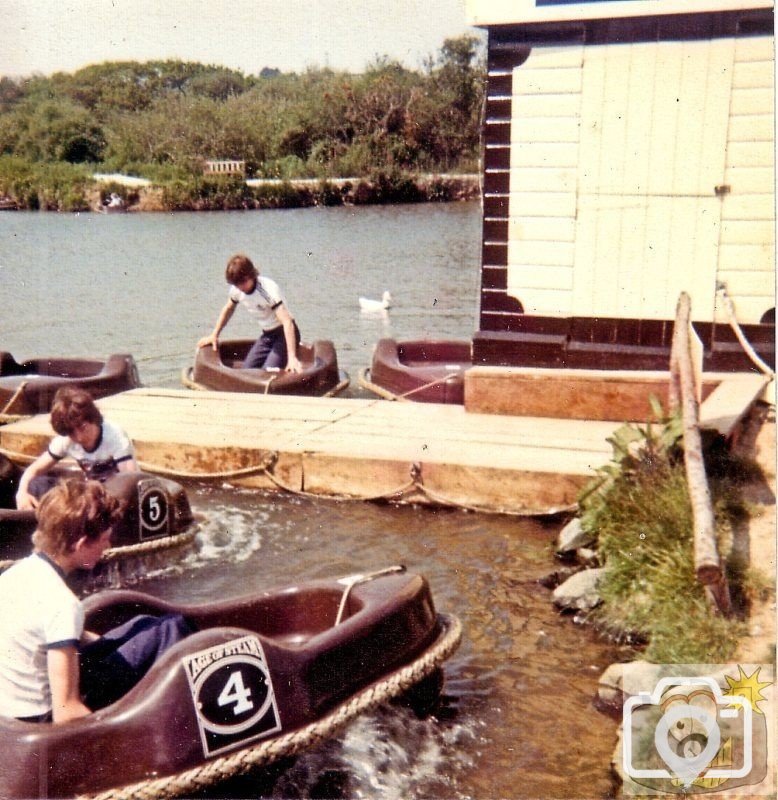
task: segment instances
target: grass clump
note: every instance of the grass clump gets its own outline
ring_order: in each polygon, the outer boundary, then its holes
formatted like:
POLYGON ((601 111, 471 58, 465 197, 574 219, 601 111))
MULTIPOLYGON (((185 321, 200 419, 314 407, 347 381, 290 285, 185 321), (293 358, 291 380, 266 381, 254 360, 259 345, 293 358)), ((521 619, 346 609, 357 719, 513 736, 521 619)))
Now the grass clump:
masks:
MULTIPOLYGON (((731 656, 743 631, 742 621, 715 616, 708 604, 704 588, 694 575, 693 520, 680 444, 681 424, 677 417, 644 427, 625 425, 612 436, 613 460, 599 471, 597 479, 581 494, 582 526, 597 537, 599 558, 606 571, 597 589, 604 603, 595 611, 595 622, 613 634, 645 643, 644 658, 659 663, 708 663, 724 661, 731 656)), ((735 483, 717 480, 711 484, 719 550, 723 558, 731 550, 733 528, 745 513, 735 483)), ((741 569, 727 576, 738 583, 745 578, 741 569)), ((732 593, 744 593, 739 584, 732 593)))

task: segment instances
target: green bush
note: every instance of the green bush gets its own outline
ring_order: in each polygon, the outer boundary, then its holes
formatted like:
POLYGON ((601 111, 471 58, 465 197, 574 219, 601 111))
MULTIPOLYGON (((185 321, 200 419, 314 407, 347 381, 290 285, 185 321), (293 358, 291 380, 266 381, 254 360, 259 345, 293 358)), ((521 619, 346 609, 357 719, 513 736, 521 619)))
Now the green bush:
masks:
MULTIPOLYGON (((743 629, 742 621, 718 617, 709 608, 704 589, 694 573, 693 520, 682 454, 679 447, 680 421, 676 417, 650 427, 624 426, 610 439, 615 454, 611 463, 600 469, 598 477, 580 497, 582 527, 596 536, 598 553, 606 573, 597 588, 604 603, 594 612, 594 621, 608 631, 646 642, 645 658, 660 663, 721 662, 731 656, 743 629)), ((744 506, 732 484, 711 483, 719 549, 725 557, 731 548, 732 529, 744 512, 744 506)), ((747 594, 742 585, 745 577, 734 560, 727 574, 735 594, 747 594)))
POLYGON ((29 162, 23 159, 7 156, 0 156, 0 194, 10 198, 22 209, 37 210, 79 211, 88 209, 87 192, 92 182, 90 171, 81 166, 62 162, 29 162))
POLYGON ((252 194, 257 208, 272 209, 308 207, 315 205, 315 198, 313 192, 308 189, 295 187, 287 181, 282 181, 281 183, 263 184, 252 188, 252 194))

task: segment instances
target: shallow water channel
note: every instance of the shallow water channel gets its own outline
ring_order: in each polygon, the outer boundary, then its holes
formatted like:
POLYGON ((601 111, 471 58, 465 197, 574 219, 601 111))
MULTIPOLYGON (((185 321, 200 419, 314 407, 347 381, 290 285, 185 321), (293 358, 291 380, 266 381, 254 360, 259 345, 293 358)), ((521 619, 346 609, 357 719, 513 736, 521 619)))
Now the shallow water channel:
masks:
POLYGON ((356 720, 330 742, 311 751, 270 775, 258 774, 229 782, 206 793, 204 797, 490 798, 598 798, 612 795, 609 761, 615 742, 615 722, 592 708, 598 675, 616 654, 589 631, 558 615, 550 603, 550 592, 536 581, 554 569, 552 545, 558 525, 458 510, 316 500, 223 487, 189 485, 191 502, 206 518, 195 545, 178 564, 162 566, 137 587, 171 599, 193 602, 316 578, 338 576, 400 563, 429 577, 438 609, 458 615, 464 624, 463 644, 444 667, 445 682, 440 707, 434 716, 420 720, 409 709, 392 705, 356 720))

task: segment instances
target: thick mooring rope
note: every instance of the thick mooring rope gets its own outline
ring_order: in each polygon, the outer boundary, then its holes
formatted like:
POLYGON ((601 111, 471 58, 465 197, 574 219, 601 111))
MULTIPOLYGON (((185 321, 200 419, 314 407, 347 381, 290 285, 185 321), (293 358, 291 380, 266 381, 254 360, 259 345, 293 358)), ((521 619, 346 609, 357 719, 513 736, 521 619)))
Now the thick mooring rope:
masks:
POLYGON ((725 285, 721 284, 718 287, 718 291, 722 298, 724 307, 727 314, 729 324, 739 342, 754 365, 763 373, 771 377, 775 377, 775 372, 758 354, 746 337, 737 319, 734 304, 728 293, 725 285))
POLYGON ((440 384, 446 383, 450 378, 457 377, 462 374, 460 370, 456 370, 436 379, 409 390, 401 394, 396 394, 372 382, 369 378, 371 368, 367 367, 361 370, 358 375, 358 383, 364 388, 385 399, 392 401, 408 401, 411 396, 424 390, 440 384))
POLYGON ((28 381, 23 381, 19 386, 0 412, 0 418, 10 418, 23 416, 14 408, 23 397, 25 388, 27 385, 28 381))
POLYGON ((335 731, 357 716, 402 694, 429 675, 456 650, 461 640, 462 630, 460 621, 455 616, 440 614, 439 619, 444 630, 436 643, 421 656, 410 664, 396 671, 386 678, 366 688, 323 718, 292 732, 253 745, 228 756, 220 757, 176 775, 144 781, 90 795, 83 795, 78 800, 158 800, 177 797, 197 791, 229 778, 269 764, 283 757, 294 755, 332 737, 335 731))
MULTIPOLYGON (((498 508, 465 503, 446 496, 424 485, 421 463, 415 462, 409 465, 409 479, 401 485, 385 491, 369 494, 323 494, 310 492, 290 486, 274 473, 273 468, 278 461, 279 453, 272 450, 260 464, 247 467, 217 472, 189 472, 139 461, 138 465, 143 471, 171 478, 199 480, 228 480, 255 475, 264 475, 274 486, 287 493, 312 499, 339 501, 399 501, 411 492, 416 492, 433 504, 480 513, 494 513, 522 517, 550 516, 576 512, 577 504, 541 509, 520 509, 498 508)), ((35 458, 0 447, 0 453, 18 463, 31 462, 35 458)))

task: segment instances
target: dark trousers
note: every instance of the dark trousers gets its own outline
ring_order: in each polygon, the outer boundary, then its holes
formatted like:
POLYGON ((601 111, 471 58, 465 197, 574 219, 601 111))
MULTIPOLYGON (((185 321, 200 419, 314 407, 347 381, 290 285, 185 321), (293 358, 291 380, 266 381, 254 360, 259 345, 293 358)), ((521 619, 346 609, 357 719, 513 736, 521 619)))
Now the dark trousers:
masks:
POLYGON ((29 494, 39 500, 51 489, 58 483, 59 478, 51 475, 40 475, 33 478, 30 482, 28 488, 29 494))
MULTIPOLYGON (((282 369, 286 366, 288 359, 287 349, 283 325, 269 332, 263 332, 248 352, 242 366, 244 368, 282 369)), ((295 322, 294 324, 296 343, 299 345, 301 339, 300 332, 295 322)))
POLYGON ((110 705, 129 691, 146 673, 159 656, 167 649, 193 632, 194 628, 179 614, 168 614, 160 617, 141 615, 108 632, 99 639, 80 647, 80 688, 85 705, 94 710, 110 705))

